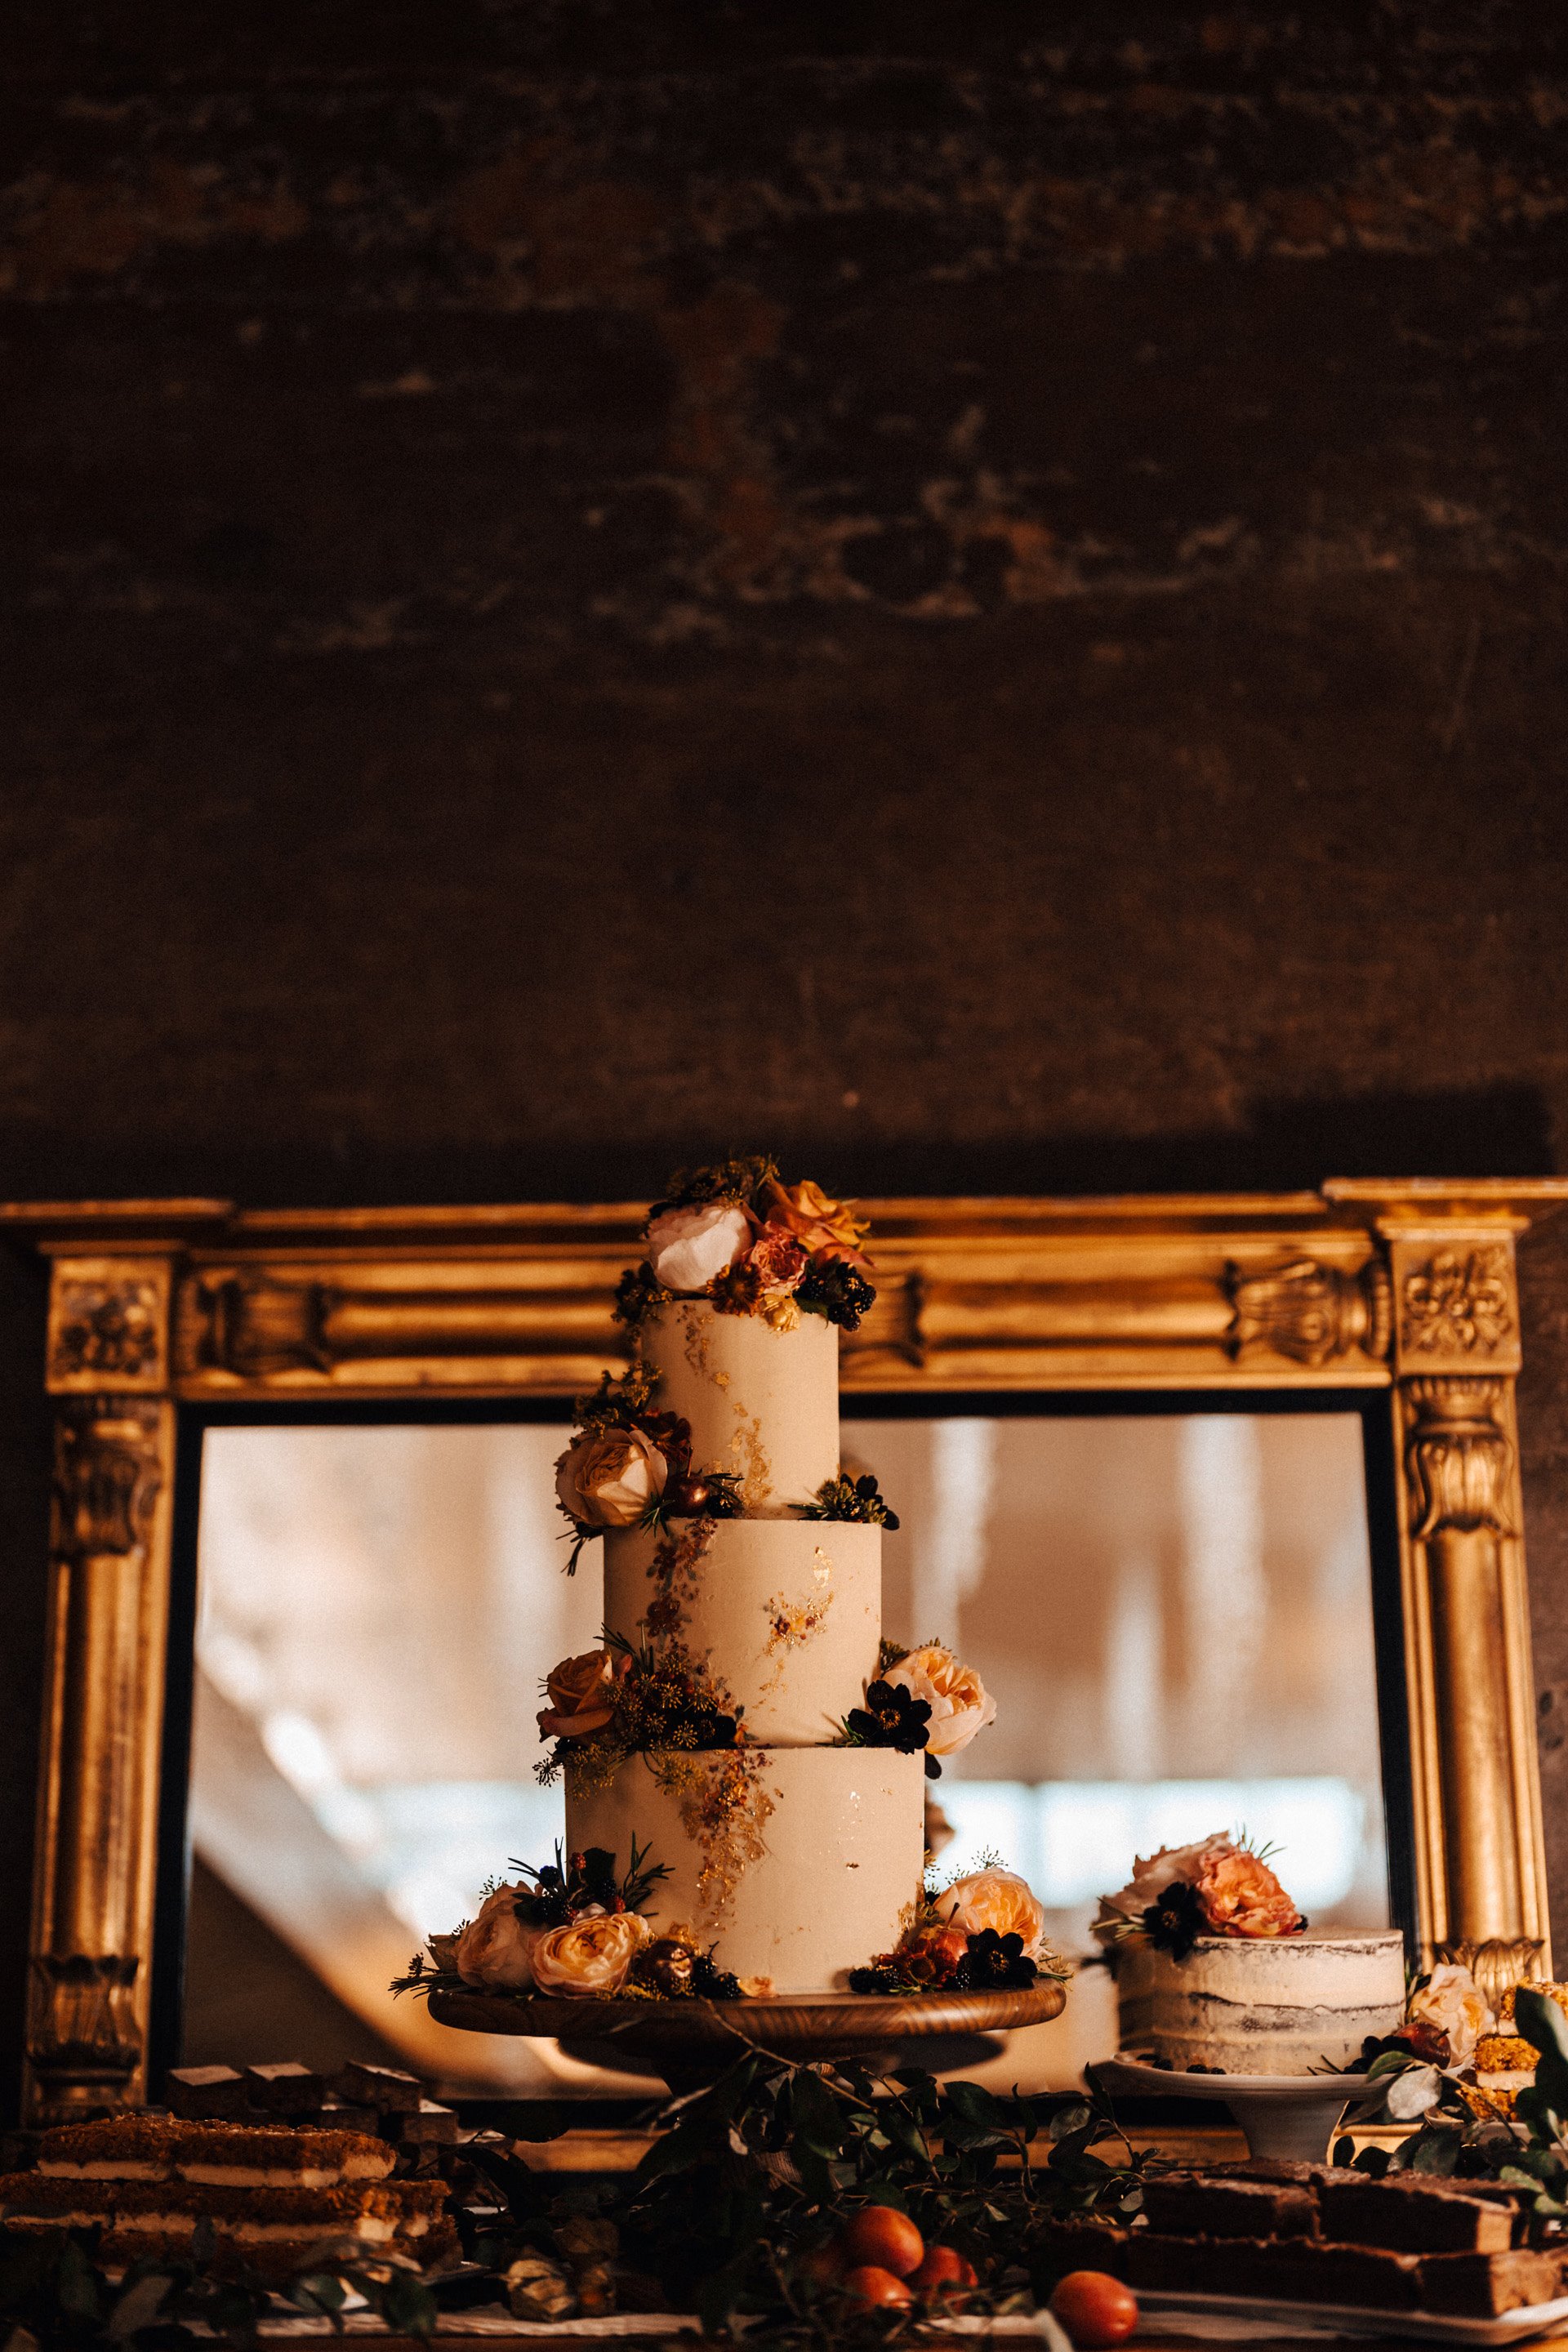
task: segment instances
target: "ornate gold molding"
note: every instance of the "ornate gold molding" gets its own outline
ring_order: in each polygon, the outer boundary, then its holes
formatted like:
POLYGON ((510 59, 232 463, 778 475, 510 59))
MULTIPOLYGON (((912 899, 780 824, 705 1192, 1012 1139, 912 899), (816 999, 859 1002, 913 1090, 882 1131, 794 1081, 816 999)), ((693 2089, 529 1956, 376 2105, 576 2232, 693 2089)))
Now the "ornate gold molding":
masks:
POLYGON ((1445 1534, 1489 1531, 1497 1537, 1516 1532, 1509 1518, 1512 1452, 1510 1439, 1496 1417, 1506 1398, 1501 1381, 1446 1377, 1412 1379, 1404 1385, 1411 1423, 1405 1449, 1412 1540, 1426 1542, 1445 1534))
POLYGON ((1484 1244, 1461 1252, 1451 1247, 1439 1248, 1419 1264, 1405 1265, 1401 1281, 1401 1348, 1406 1356, 1489 1358, 1504 1347, 1517 1330, 1510 1248, 1502 1244, 1484 1244))
POLYGON ((1378 1362, 1387 1358, 1392 1341, 1392 1302, 1387 1268, 1373 1256, 1353 1276, 1303 1255, 1258 1274, 1234 1264, 1227 1265, 1226 1284, 1234 1317, 1225 1342, 1232 1358, 1242 1359, 1253 1352, 1271 1353, 1316 1370, 1356 1351, 1378 1362))
POLYGON ((49 1634, 26 2042, 29 2111, 37 2120, 65 2120, 108 2110, 142 2095, 151 1958, 158 1783, 167 1634, 169 1548, 174 1429, 173 1405, 141 1394, 70 1397, 57 1411, 50 1546, 49 1634))
MULTIPOLYGON (((1393 1419, 1415 1827, 1416 1933, 1423 1953, 1469 1951, 1497 1982, 1549 1959, 1513 1386, 1520 1349, 1512 1242, 1535 1210, 1568 1200, 1568 1183, 1333 1183, 1319 1194, 1048 1200, 882 1200, 865 1203, 877 1233, 878 1305, 842 1349, 846 1389, 931 1395, 994 1391, 1387 1390, 1393 1419)), ((641 1207, 546 1204, 447 1210, 242 1213, 216 1201, 0 1206, 0 1230, 54 1260, 45 1385, 58 1399, 49 1654, 28 2040, 33 2114, 71 2116, 141 2095, 149 1982, 176 1402, 574 1395, 625 1355, 610 1310, 615 1277, 634 1254, 641 1207)))
POLYGON ((160 1392, 167 1382, 166 1341, 170 1300, 170 1268, 167 1261, 107 1256, 59 1258, 56 1263, 51 1288, 48 1331, 48 1386, 56 1392, 91 1392, 108 1388, 160 1392))

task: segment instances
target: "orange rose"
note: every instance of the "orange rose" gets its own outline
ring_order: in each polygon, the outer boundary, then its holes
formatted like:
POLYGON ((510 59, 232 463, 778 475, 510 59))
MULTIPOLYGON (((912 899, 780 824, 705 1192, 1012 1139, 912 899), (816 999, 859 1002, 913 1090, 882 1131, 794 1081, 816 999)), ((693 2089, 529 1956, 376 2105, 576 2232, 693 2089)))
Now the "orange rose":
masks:
POLYGON ((1305 1923, 1272 1871, 1255 1853, 1235 1848, 1208 1857, 1194 1884, 1212 1933, 1231 1937, 1277 1937, 1300 1931, 1305 1923))
POLYGON ((855 1203, 828 1197, 816 1183, 808 1180, 790 1189, 774 1181, 768 1187, 768 1223, 794 1234, 808 1255, 823 1253, 864 1266, 871 1262, 862 1254, 870 1228, 851 1214, 855 1203))
POLYGON ((538 1714, 539 1732, 542 1738, 585 1737, 606 1727, 613 1717, 619 1680, 625 1668, 606 1647, 563 1661, 547 1677, 545 1687, 552 1706, 538 1714))
POLYGON ((614 1994, 624 1985, 634 1958, 652 1938, 651 1926, 636 1913, 586 1914, 568 1924, 546 1930, 535 1945, 532 1957, 535 1983, 541 1991, 571 1994, 614 1994))
POLYGON ((1016 1933, 1021 1938, 1025 1957, 1038 1960, 1046 1949, 1044 1909, 1020 1874, 998 1868, 986 1868, 960 1880, 937 1896, 935 1906, 940 1918, 973 1935, 993 1928, 999 1936, 1016 1933))

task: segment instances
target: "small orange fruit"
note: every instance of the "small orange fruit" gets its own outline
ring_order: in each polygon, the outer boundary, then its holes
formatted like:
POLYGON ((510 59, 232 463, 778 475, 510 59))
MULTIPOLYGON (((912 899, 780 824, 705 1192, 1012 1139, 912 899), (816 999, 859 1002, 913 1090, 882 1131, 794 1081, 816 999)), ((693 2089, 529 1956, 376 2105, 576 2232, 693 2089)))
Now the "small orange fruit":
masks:
POLYGON ((1049 2309, 1080 2352, 1102 2352, 1123 2342, 1131 2333, 1138 2320, 1138 2304, 1130 2288, 1105 2273, 1085 2270, 1068 2273, 1058 2283, 1049 2300, 1049 2309))
POLYGON ((902 2278, 915 2270, 925 2254, 924 2242, 918 2228, 906 2214, 890 2206, 870 2205, 857 2212, 846 2226, 838 2242, 846 2265, 880 2267, 902 2278))
POLYGON ((872 2305, 887 2307, 908 2307, 913 2300, 910 2288, 902 2279, 885 2268, 877 2265, 864 2264, 849 2270, 843 2279, 844 2289, 872 2305))
POLYGON ((949 2293, 975 2286, 976 2273, 966 2259, 954 2249, 941 2243, 929 2246, 921 2263, 909 2276, 909 2284, 918 2292, 928 2296, 937 2293, 949 2293))

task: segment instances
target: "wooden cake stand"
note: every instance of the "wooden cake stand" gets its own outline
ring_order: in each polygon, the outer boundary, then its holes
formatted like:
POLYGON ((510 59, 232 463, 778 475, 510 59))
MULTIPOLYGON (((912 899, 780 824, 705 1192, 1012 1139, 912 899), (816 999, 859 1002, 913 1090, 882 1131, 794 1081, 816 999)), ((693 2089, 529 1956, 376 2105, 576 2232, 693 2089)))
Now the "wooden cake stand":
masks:
POLYGON ((892 2058, 897 2045, 931 2037, 998 2032, 1045 2021, 1059 2014, 1066 2001, 1066 1984, 1045 1980, 1026 1990, 890 1996, 802 1996, 716 2001, 700 1999, 642 2000, 432 1990, 428 2010, 437 2021, 460 2031, 552 2038, 581 2058, 661 2076, 677 2095, 713 2082, 750 2048, 794 2061, 892 2058))

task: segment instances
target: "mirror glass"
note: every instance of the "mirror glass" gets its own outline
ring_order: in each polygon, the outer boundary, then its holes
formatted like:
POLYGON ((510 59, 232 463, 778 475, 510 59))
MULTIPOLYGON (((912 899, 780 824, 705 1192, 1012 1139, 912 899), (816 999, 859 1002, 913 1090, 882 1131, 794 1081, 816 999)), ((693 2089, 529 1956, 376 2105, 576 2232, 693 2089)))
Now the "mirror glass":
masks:
MULTIPOLYGON (((545 1860, 562 1829, 561 1791, 537 1786, 539 1682, 558 1658, 595 1644, 602 1618, 597 1544, 569 1580, 552 1482, 560 1424, 220 1428, 205 1436, 199 1528, 199 1614, 191 1803, 195 1871, 187 1958, 185 2060, 337 2059, 373 2044, 455 2085, 559 2093, 632 2088, 533 2042, 455 2035, 430 2025, 417 2001, 388 2002, 384 1986, 425 1934, 466 1917, 510 1857, 545 1860)), ((942 1877, 993 1853, 1031 1879, 1068 1957, 1084 1958, 1096 1895, 1124 1882, 1136 1854, 1224 1827, 1276 1847, 1279 1874, 1313 1924, 1386 1925, 1387 1895, 1361 1421, 1352 1413, 871 1418, 844 1417, 846 1465, 874 1470, 902 1523, 885 1541, 884 1627, 902 1642, 942 1640, 980 1671, 999 1718, 935 1783, 942 1877)), ((1080 1976, 1064 2018, 1019 2036, 994 2061, 997 2077, 1065 2088, 1115 2037, 1110 1979, 1097 1968, 1080 1976)))

